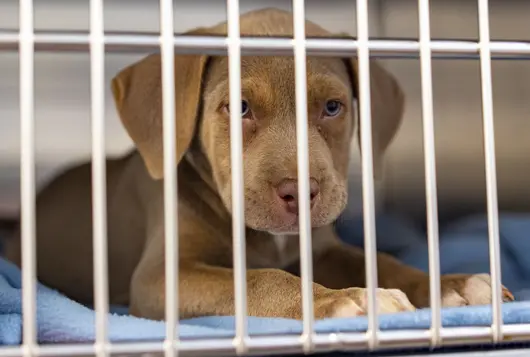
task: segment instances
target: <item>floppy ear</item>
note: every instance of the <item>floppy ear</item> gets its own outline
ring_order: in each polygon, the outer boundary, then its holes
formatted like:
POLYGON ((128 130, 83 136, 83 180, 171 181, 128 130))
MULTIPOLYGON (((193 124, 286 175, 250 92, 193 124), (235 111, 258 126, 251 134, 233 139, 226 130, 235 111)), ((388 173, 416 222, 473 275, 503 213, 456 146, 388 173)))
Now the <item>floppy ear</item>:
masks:
MULTIPOLYGON (((380 65, 376 61, 370 60, 370 91, 372 122, 372 136, 374 175, 376 179, 381 178, 382 172, 382 163, 383 155, 398 130, 402 120, 404 109, 404 94, 396 79, 380 65)), ((352 76, 352 81, 355 87, 355 92, 359 94, 358 77, 358 61, 355 59, 348 59, 347 64, 349 65, 352 76)), ((360 130, 358 131, 359 146, 361 143, 361 137, 360 130)))
MULTIPOLYGON (((163 133, 161 71, 161 58, 159 54, 152 54, 122 70, 112 80, 111 86, 118 113, 125 128, 138 149, 151 176, 156 179, 163 178, 163 133)), ((177 165, 191 144, 194 135, 200 102, 202 78, 208 56, 192 55, 175 55, 175 100, 176 136, 177 149, 176 151, 177 165)), ((201 32, 196 30, 190 34, 201 32)))

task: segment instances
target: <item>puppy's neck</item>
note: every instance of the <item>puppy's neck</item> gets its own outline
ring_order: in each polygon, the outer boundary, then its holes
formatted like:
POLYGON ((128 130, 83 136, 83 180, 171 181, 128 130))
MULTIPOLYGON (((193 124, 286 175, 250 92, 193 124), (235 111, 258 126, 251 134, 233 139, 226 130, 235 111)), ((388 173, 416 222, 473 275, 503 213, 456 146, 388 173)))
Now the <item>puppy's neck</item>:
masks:
POLYGON ((182 160, 179 164, 179 172, 182 172, 182 181, 179 174, 179 194, 185 194, 184 191, 191 191, 188 193, 192 196, 194 201, 199 200, 209 207, 217 217, 226 222, 230 222, 230 214, 223 203, 219 195, 217 187, 213 179, 210 166, 204 155, 200 151, 190 150, 184 156, 182 160))
POLYGON ((214 181, 211 169, 211 167, 206 158, 200 151, 193 150, 189 150, 185 155, 184 159, 188 162, 199 175, 202 180, 206 183, 211 190, 217 192, 217 188, 214 181))

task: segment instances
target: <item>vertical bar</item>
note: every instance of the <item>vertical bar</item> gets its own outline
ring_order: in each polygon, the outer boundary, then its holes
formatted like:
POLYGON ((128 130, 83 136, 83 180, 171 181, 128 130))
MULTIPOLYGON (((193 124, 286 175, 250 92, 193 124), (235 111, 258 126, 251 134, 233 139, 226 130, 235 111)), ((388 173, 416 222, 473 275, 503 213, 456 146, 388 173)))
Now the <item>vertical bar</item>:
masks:
POLYGON ((500 257, 499 226, 496 169, 495 149, 492 84, 490 39, 489 28, 489 17, 488 0, 479 0, 478 5, 479 27, 479 49, 481 69, 481 80, 483 115, 485 159, 487 203, 489 239, 490 264, 492 295, 492 338, 494 342, 502 341, 501 278, 500 257))
POLYGON ((242 128, 241 118, 242 114, 241 81, 241 45, 239 15, 239 0, 227 0, 228 35, 229 81, 230 98, 229 102, 230 120, 230 133, 232 201, 233 251, 235 300, 235 327, 236 331, 234 342, 238 355, 246 352, 247 324, 247 317, 248 313, 247 304, 245 224, 244 217, 244 192, 242 128))
POLYGON ((90 0, 90 40, 91 81, 92 143, 92 185, 93 245, 94 277, 96 337, 96 353, 98 357, 104 357, 108 355, 107 347, 108 339, 107 333, 108 315, 108 268, 107 235, 106 186, 106 171, 104 97, 104 29, 103 18, 104 12, 102 0, 90 0))
POLYGON ((430 16, 429 1, 423 0, 418 0, 419 18, 419 27, 420 31, 419 36, 422 90, 422 106, 424 149, 425 175, 426 184, 427 216, 429 259, 430 294, 431 316, 431 346, 436 348, 441 342, 441 337, 440 333, 441 325, 441 299, 440 276, 438 215, 435 151, 435 144, 433 116, 432 71, 431 65, 430 32, 430 16))
POLYGON ((28 357, 34 355, 37 342, 36 333, 36 283, 35 224, 36 220, 35 203, 35 134, 34 111, 34 57, 33 0, 20 0, 20 99, 21 141, 21 229, 22 251, 22 294, 23 316, 23 354, 28 357))
POLYGON ((376 290, 378 285, 377 274, 375 211, 374 184, 371 113, 370 82, 370 68, 368 22, 368 0, 357 0, 357 28, 358 50, 358 69, 361 142, 361 151, 363 198, 363 214, 366 274, 366 285, 368 293, 368 321, 367 340, 370 350, 378 347, 378 330, 377 309, 376 290))
POLYGON ((314 318, 313 295, 312 239, 311 232, 310 197, 308 139, 308 125, 307 82, 305 30, 305 5, 304 0, 293 0, 294 48, 295 72, 296 118, 297 152, 298 186, 299 208, 299 230, 301 265, 302 295, 303 327, 302 337, 304 344, 304 352, 310 352, 313 348, 314 318))
POLYGON ((166 323, 166 339, 164 345, 166 357, 175 357, 178 352, 177 348, 178 332, 178 261, 179 257, 178 250, 178 227, 177 194, 176 145, 175 101, 174 45, 174 12, 172 0, 160 0, 161 38, 162 91, 163 129, 164 175, 164 218, 165 240, 165 257, 166 299, 165 303, 166 323))

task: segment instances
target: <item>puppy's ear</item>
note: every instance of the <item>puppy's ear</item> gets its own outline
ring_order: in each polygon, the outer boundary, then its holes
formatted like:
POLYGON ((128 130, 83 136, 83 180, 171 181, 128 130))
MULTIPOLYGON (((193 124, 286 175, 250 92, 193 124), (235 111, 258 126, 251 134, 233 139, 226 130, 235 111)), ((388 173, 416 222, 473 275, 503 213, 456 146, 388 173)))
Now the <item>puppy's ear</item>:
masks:
MULTIPOLYGON (((375 61, 371 59, 370 64, 370 90, 372 125, 372 139, 374 166, 374 175, 376 179, 381 178, 382 173, 383 159, 383 155, 397 132, 402 121, 403 116, 405 99, 404 94, 395 77, 387 71, 375 61)), ((350 59, 351 72, 354 77, 354 82, 357 86, 356 93, 359 93, 358 78, 358 61, 355 59, 350 59)), ((359 145, 361 142, 361 137, 360 130, 358 130, 359 145)))
MULTIPOLYGON (((156 179, 163 178, 163 131, 161 73, 161 58, 159 54, 153 54, 125 68, 114 77, 111 84, 114 99, 121 121, 140 153, 151 176, 156 179)), ((175 55, 175 100, 176 136, 177 148, 176 153, 177 165, 192 142, 197 120, 200 102, 202 77, 207 61, 207 56, 193 55, 175 55)), ((198 29, 187 34, 198 34, 203 33, 204 29, 198 29)))
MULTIPOLYGON (((374 60, 370 60, 370 91, 372 122, 372 138, 374 170, 374 175, 376 179, 381 178, 382 172, 382 163, 383 155, 398 130, 402 120, 404 110, 405 100, 404 94, 395 77, 374 60)), ((360 91, 358 83, 358 63, 357 59, 349 58, 346 63, 350 71, 352 84, 357 97, 360 91)), ((360 130, 358 130, 359 145, 361 140, 360 130)), ((340 34, 341 38, 347 37, 351 38, 351 36, 340 34)))

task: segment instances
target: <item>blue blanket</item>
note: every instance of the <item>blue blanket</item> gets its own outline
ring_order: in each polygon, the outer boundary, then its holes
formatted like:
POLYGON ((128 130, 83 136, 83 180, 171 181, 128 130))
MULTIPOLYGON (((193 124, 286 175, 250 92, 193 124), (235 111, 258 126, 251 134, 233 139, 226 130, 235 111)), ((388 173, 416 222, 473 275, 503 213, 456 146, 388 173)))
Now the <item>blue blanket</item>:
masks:
MULTIPOLYGON (((527 256, 530 251, 530 216, 518 215, 505 215, 500 218, 503 280, 519 301, 503 305, 503 317, 506 324, 530 323, 530 300, 530 293, 525 289, 530 288, 530 260, 527 256)), ((94 310, 76 303, 47 287, 39 285, 37 290, 38 340, 42 343, 89 342, 94 340, 94 310)), ((444 229, 441 233, 441 269, 443 273, 463 272, 468 273, 489 272, 487 233, 487 223, 484 217, 470 217, 444 229)), ((378 218, 378 248, 390 253, 407 263, 427 271, 428 261, 425 237, 421 230, 394 216, 386 215, 378 218)), ((21 277, 19 269, 4 260, 0 260, 0 345, 20 344, 21 340, 21 277)), ((109 319, 109 336, 112 341, 163 340, 165 330, 164 323, 128 316, 125 307, 113 307, 109 319)), ((214 337, 229 337, 233 335, 234 317, 206 317, 182 321, 180 330, 181 338, 214 337)), ((490 306, 477 306, 443 309, 443 326, 482 326, 491 323, 490 306)), ((430 312, 426 309, 415 312, 380 316, 380 329, 410 329, 427 328, 430 323, 430 312)), ((299 321, 283 319, 249 318, 249 330, 251 334, 300 333, 302 327, 299 321)), ((315 326, 318 332, 364 331, 368 323, 365 318, 347 319, 331 319, 318 321, 315 326)), ((362 246, 362 223, 350 220, 338 222, 338 233, 349 243, 362 246)))

